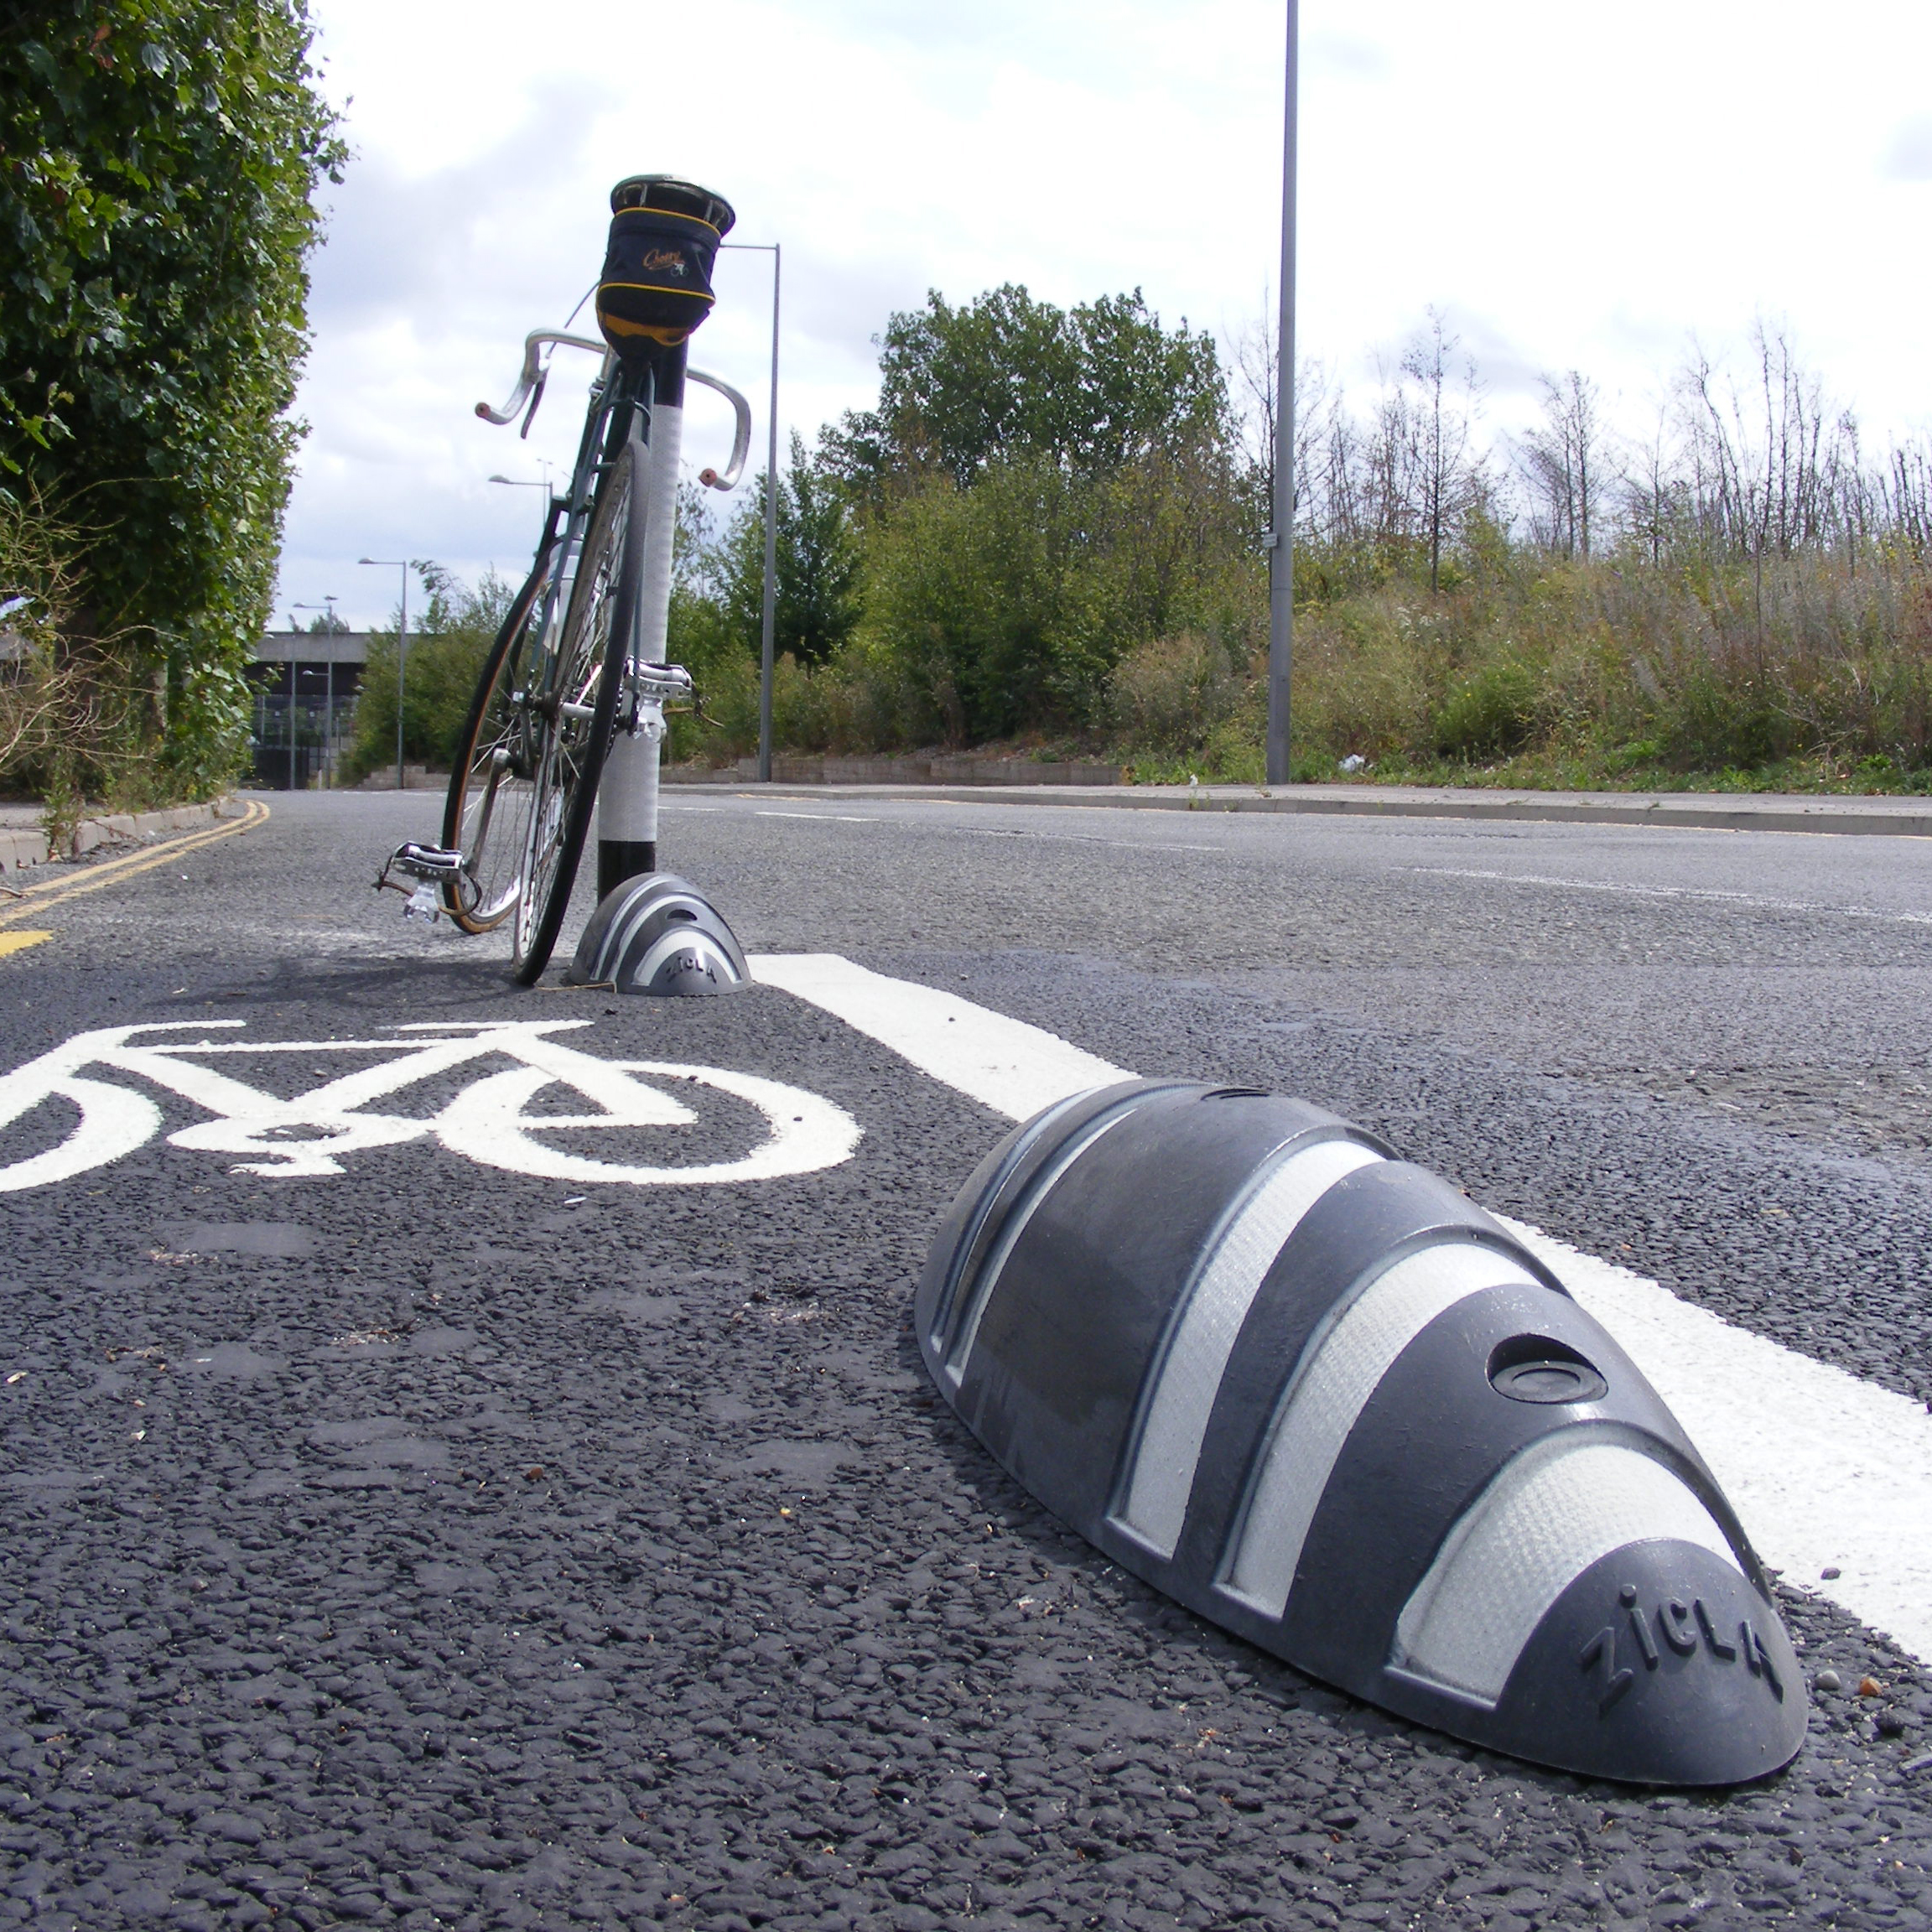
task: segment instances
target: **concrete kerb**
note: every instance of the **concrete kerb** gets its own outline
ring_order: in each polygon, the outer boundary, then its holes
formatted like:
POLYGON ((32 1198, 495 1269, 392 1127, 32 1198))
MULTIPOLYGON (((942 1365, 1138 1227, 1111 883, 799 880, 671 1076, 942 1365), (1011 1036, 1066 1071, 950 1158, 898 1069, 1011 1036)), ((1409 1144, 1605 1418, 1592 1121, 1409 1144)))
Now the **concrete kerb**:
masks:
POLYGON ((37 823, 0 826, 0 873, 17 871, 56 859, 76 859, 105 844, 143 842, 238 815, 243 806, 231 796, 210 802, 138 813, 109 814, 80 820, 57 852, 50 847, 44 826, 37 823))
MULTIPOLYGON (((1292 788, 1040 786, 854 785, 809 785, 813 797, 1227 813, 1303 813, 1349 816, 1607 824, 1705 829, 1932 838, 1932 799, 1800 795, 1553 793, 1382 787, 1298 786, 1292 788)), ((765 795, 740 784, 731 787, 750 795, 765 795)), ((772 789, 783 790, 787 782, 777 778, 772 789)))

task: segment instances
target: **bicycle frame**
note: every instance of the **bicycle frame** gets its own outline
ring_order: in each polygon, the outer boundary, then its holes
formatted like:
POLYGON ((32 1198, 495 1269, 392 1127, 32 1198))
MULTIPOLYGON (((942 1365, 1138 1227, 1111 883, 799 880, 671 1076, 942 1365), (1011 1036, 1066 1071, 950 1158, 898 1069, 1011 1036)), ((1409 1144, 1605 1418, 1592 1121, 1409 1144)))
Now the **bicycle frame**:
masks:
MULTIPOLYGON (((525 432, 542 398, 548 365, 539 361, 539 351, 546 344, 597 351, 601 357, 566 496, 552 503, 552 520, 543 540, 555 549, 535 629, 541 659, 547 669, 554 663, 557 634, 566 611, 584 540, 595 506, 597 486, 623 448, 638 409, 648 418, 653 399, 653 370, 649 364, 626 365, 600 340, 540 330, 527 336, 524 363, 516 387, 501 411, 478 402, 476 415, 501 427, 512 421, 529 398, 525 432)), ((733 405, 735 421, 732 453, 723 472, 708 468, 700 474, 703 483, 722 492, 734 487, 741 476, 750 440, 750 409, 746 397, 718 377, 687 367, 685 378, 716 392, 733 405)), ((664 673, 678 667, 653 666, 644 694, 647 703, 692 694, 688 674, 667 678, 664 673)), ((566 714, 587 719, 593 709, 587 693, 564 697, 547 689, 533 695, 536 702, 555 702, 566 714)), ((631 662, 633 684, 644 677, 643 667, 631 662)))
POLYGON ((399 848, 377 881, 392 885, 391 869, 417 885, 408 908, 434 917, 444 910, 467 932, 489 931, 512 918, 517 978, 528 984, 542 974, 558 937, 595 812, 600 899, 615 882, 656 870, 658 764, 667 707, 696 699, 689 673, 668 662, 667 635, 685 387, 692 381, 720 393, 733 407, 735 430, 728 465, 700 472, 705 486, 727 491, 741 475, 751 439, 749 402, 722 379, 688 367, 682 335, 636 354, 556 329, 528 333, 517 381, 501 409, 478 402, 479 418, 504 426, 521 415, 527 434, 558 348, 595 351, 600 356, 568 485, 551 500, 539 552, 482 668, 448 797, 442 846, 399 848), (517 821, 506 828, 496 806, 516 787, 517 821))

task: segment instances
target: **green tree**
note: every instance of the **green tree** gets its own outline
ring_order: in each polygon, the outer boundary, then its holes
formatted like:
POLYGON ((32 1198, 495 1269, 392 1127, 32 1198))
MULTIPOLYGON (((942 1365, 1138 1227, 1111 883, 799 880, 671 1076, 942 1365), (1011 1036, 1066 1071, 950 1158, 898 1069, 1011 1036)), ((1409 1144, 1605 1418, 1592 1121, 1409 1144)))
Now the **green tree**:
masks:
POLYGON ((922 310, 895 313, 880 341, 880 399, 874 411, 849 414, 827 439, 830 464, 849 484, 875 497, 886 483, 940 471, 967 488, 999 459, 1041 456, 1083 475, 1103 475, 1138 460, 1222 442, 1230 432, 1227 388, 1209 334, 1164 328, 1138 289, 1065 309, 1033 299, 1024 287, 1008 283, 956 309, 933 290, 922 310))
POLYGON ((91 538, 80 564, 71 624, 78 647, 113 649, 161 690, 148 725, 166 787, 195 796, 218 788, 237 765, 250 707, 245 669, 267 613, 298 425, 287 417, 305 342, 306 262, 319 231, 310 194, 322 174, 336 178, 344 153, 307 58, 311 34, 303 0, 55 0, 0 10, 0 485, 26 489, 91 538))
MULTIPOLYGON (((420 614, 411 626, 402 670, 404 759, 442 771, 450 767, 482 664, 509 608, 514 589, 491 572, 473 589, 434 562, 415 565, 427 596, 420 614)), ((398 633, 392 627, 371 632, 368 658, 356 709, 354 737, 345 761, 344 780, 350 784, 396 761, 398 633)))
MULTIPOLYGON (((776 592, 774 625, 775 650, 808 667, 826 663, 844 645, 859 622, 863 562, 847 494, 822 461, 809 454, 797 431, 792 434, 789 465, 780 479, 776 509, 776 592)), ((765 477, 762 472, 751 482, 717 547, 712 569, 728 627, 755 655, 761 651, 762 628, 765 477)))
POLYGON ((1041 454, 995 462, 969 490, 940 475, 901 497, 869 530, 865 643, 901 667, 937 732, 952 742, 973 744, 1027 730, 1089 728, 1104 719, 1114 667, 1136 645, 1187 632, 1199 634, 1231 663, 1244 662, 1257 641, 1252 627, 1261 575, 1225 463, 1213 460, 1137 462, 1103 477, 1078 477, 1041 454))

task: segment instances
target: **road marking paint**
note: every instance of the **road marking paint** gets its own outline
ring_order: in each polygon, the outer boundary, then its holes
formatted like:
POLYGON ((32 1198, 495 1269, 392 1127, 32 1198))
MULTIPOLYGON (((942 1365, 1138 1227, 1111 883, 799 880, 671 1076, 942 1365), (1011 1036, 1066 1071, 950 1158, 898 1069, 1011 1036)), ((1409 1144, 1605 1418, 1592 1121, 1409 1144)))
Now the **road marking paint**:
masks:
POLYGON ((1135 1077, 1049 1033, 946 992, 874 973, 837 954, 768 954, 751 958, 753 977, 826 1011, 897 1053, 922 1072, 1010 1119, 1023 1119, 1068 1094, 1135 1077))
POLYGON ((0 932, 0 958, 23 951, 51 938, 52 932, 42 930, 17 930, 11 932, 0 932))
POLYGON ((28 888, 20 904, 0 912, 0 927, 44 911, 48 906, 117 884, 127 878, 177 860, 185 854, 252 828, 270 817, 267 805, 252 800, 238 819, 204 830, 192 831, 154 847, 91 867, 84 877, 70 877, 28 888))
POLYGON ((874 818, 853 815, 807 812, 795 812, 761 809, 756 812, 753 815, 771 818, 804 819, 825 822, 872 823, 879 822, 874 818))
POLYGON ((1664 900, 1680 900, 1736 906, 1746 909, 1801 912, 1919 925, 1932 925, 1932 913, 1918 913, 1859 906, 1836 906, 1784 900, 1740 891, 1576 879, 1434 866, 1408 866, 1401 869, 1415 873, 1483 881, 1526 885, 1664 900))
POLYGON ((1159 838, 1136 839, 1107 839, 1098 835, 1052 833, 1026 828, 947 827, 941 828, 961 836, 1012 839, 1031 839, 1048 842, 1081 843, 1140 851, 1175 851, 1227 855, 1227 848, 1172 841, 1159 838))
POLYGON ((551 1036, 589 1026, 585 1021, 414 1023, 395 1030, 408 1038, 340 1041, 164 1041, 153 1036, 195 1026, 239 1030, 243 1021, 137 1024, 86 1032, 0 1078, 0 1128, 34 1114, 50 1098, 66 1101, 81 1116, 61 1142, 0 1168, 0 1193, 22 1191, 71 1178, 133 1152, 163 1130, 163 1113, 144 1091, 81 1076, 91 1067, 138 1076, 190 1102, 212 1117, 168 1135, 168 1144, 192 1150, 255 1156, 230 1171, 275 1178, 322 1178, 343 1173, 340 1156, 428 1139, 486 1166, 552 1178, 647 1185, 729 1184, 809 1173, 843 1163, 857 1147, 862 1130, 845 1110, 810 1092, 758 1076, 706 1067, 604 1061, 551 1036), (735 1157, 677 1167, 598 1161, 536 1138, 539 1133, 615 1128, 685 1127, 699 1119, 678 1093, 694 1084, 712 1088, 748 1103, 763 1116, 764 1136, 735 1157), (309 1056, 377 1051, 387 1056, 285 1099, 197 1062, 200 1056, 299 1052, 309 1056), (495 1056, 522 1063, 473 1081, 432 1116, 373 1112, 371 1104, 417 1083, 495 1056), (540 1114, 527 1111, 538 1094, 561 1085, 597 1111, 540 1114), (634 1076, 652 1076, 674 1083, 669 1093, 634 1076))
MULTIPOLYGON (((1499 1220, 1551 1267, 1583 1307, 1609 1330, 1669 1405, 1710 1464, 1763 1558, 1797 1587, 1826 1597, 1926 1660, 1932 1660, 1932 1418, 1920 1403, 1735 1326, 1644 1278, 1498 1214, 1499 1220), (1816 1580, 1826 1566, 1841 1572, 1828 1584, 1816 1580)), ((1016 1121, 1072 1093, 1135 1076, 1044 1031, 943 992, 873 973, 836 955, 754 957, 753 975, 830 1013, 934 1078, 1016 1121)))

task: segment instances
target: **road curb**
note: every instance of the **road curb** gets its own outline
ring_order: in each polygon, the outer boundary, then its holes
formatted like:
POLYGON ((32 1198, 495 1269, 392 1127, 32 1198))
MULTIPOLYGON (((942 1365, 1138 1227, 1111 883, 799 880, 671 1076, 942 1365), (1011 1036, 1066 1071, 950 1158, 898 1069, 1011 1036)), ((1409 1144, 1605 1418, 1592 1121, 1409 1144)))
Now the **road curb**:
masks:
POLYGON ((76 859, 106 843, 140 842, 236 816, 243 808, 232 796, 209 802, 137 813, 117 813, 80 820, 57 854, 50 847, 43 827, 0 829, 0 872, 10 872, 46 863, 53 858, 76 859))
POLYGON ((994 787, 813 785, 812 797, 1190 812, 1286 813, 1476 821, 1567 823, 1743 831, 1932 838, 1932 799, 1767 796, 1717 800, 1711 794, 1619 795, 1457 792, 1356 787, 1309 787, 1275 792, 1228 787, 994 787))

